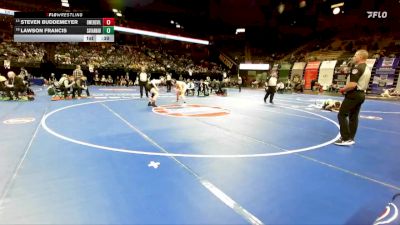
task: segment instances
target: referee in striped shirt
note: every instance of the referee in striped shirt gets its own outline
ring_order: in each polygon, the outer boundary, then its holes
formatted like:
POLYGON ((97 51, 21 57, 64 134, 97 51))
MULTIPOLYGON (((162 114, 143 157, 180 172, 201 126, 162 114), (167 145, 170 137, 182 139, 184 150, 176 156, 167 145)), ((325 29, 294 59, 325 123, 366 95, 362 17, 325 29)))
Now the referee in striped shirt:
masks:
POLYGON ((83 77, 83 70, 82 72, 81 67, 80 65, 76 65, 76 68, 73 72, 73 76, 76 80, 78 77, 83 77))
POLYGON ((345 97, 341 105, 338 115, 338 122, 339 120, 341 138, 340 138, 333 144, 344 146, 354 145, 355 141, 355 137, 358 125, 358 119, 360 110, 363 103, 365 99, 366 91, 368 87, 371 76, 371 72, 366 63, 368 56, 368 52, 365 50, 358 50, 353 57, 352 60, 355 65, 353 66, 347 79, 347 84, 338 91, 346 96, 345 97))

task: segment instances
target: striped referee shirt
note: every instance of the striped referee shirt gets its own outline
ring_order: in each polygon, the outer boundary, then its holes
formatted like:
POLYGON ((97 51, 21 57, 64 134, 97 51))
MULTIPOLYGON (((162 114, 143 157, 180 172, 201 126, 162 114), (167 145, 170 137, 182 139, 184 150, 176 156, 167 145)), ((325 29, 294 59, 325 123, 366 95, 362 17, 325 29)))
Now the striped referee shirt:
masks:
POLYGON ((352 69, 347 79, 347 82, 356 82, 357 84, 357 90, 360 90, 365 91, 368 89, 369 83, 371 76, 371 72, 366 63, 360 63, 362 64, 355 65, 352 69))

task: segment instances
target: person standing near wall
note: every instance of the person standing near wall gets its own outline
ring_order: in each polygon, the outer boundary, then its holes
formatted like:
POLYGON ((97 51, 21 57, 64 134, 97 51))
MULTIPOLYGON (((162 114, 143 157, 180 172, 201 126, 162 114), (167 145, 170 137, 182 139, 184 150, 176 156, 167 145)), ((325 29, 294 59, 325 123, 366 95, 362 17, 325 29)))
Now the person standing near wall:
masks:
POLYGON ((239 92, 241 92, 242 80, 241 76, 238 74, 238 78, 237 82, 238 84, 239 92))

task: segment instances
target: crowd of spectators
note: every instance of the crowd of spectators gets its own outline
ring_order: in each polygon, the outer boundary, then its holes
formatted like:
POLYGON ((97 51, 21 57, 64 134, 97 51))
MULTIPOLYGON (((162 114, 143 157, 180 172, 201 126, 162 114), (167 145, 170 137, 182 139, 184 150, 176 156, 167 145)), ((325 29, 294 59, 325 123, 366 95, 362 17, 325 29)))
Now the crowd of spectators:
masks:
MULTIPOLYGON (((211 62, 206 59, 196 61, 192 59, 190 53, 182 54, 172 54, 166 51, 147 48, 145 44, 141 45, 142 47, 127 45, 98 44, 90 45, 85 45, 66 43, 60 43, 55 46, 54 62, 56 66, 69 65, 80 65, 85 68, 91 68, 96 69, 101 68, 105 69, 110 68, 117 68, 132 71, 138 71, 142 67, 146 67, 149 72, 155 72, 164 73, 167 71, 173 71, 178 74, 185 73, 189 74, 204 73, 217 73, 221 74, 224 70, 223 66, 214 62, 211 62)), ((34 64, 39 65, 42 61, 46 51, 43 43, 25 43, 3 42, 0 45, 0 60, 8 60, 13 63, 18 62, 22 64, 34 64)))
POLYGON ((42 59, 44 55, 45 51, 42 44, 34 43, 23 43, 7 42, 4 42, 0 43, 0 56, 5 60, 9 60, 15 62, 25 63, 27 64, 40 62, 42 59))
POLYGON ((91 65, 95 68, 104 68, 111 67, 138 70, 143 66, 147 67, 152 71, 157 71, 162 70, 161 66, 153 59, 145 54, 144 48, 135 48, 131 46, 125 46, 104 44, 96 45, 82 46, 75 44, 61 44, 56 46, 55 63, 63 65, 78 65, 87 66, 91 65))
POLYGON ((220 73, 220 74, 224 71, 223 66, 214 62, 210 62, 206 60, 200 60, 196 64, 189 54, 178 55, 174 54, 170 54, 166 51, 152 50, 147 50, 150 57, 154 59, 161 64, 163 68, 174 71, 180 74, 186 72, 190 74, 197 73, 213 73, 211 74, 220 73))

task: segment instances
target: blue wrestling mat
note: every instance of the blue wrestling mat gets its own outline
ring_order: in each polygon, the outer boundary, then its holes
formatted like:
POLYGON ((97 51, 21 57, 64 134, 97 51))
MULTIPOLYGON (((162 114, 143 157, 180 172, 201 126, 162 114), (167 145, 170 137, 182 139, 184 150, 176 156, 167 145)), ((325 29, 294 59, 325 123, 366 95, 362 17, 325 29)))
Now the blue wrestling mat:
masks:
POLYGON ((138 88, 91 87, 92 98, 76 100, 51 101, 45 89, 36 87, 35 102, 0 102, 0 224, 309 224, 372 224, 381 215, 390 199, 400 191, 400 141, 400 103, 391 101, 366 100, 362 107, 355 145, 347 147, 332 145, 339 135, 337 113, 320 110, 316 103, 329 98, 342 99, 338 97, 296 94, 275 94, 274 105, 263 102, 264 91, 243 89, 241 93, 234 89, 229 89, 227 97, 212 96, 206 97, 186 97, 186 104, 175 102, 177 96, 162 89, 157 104, 158 108, 147 107, 147 99, 139 97, 138 88))

